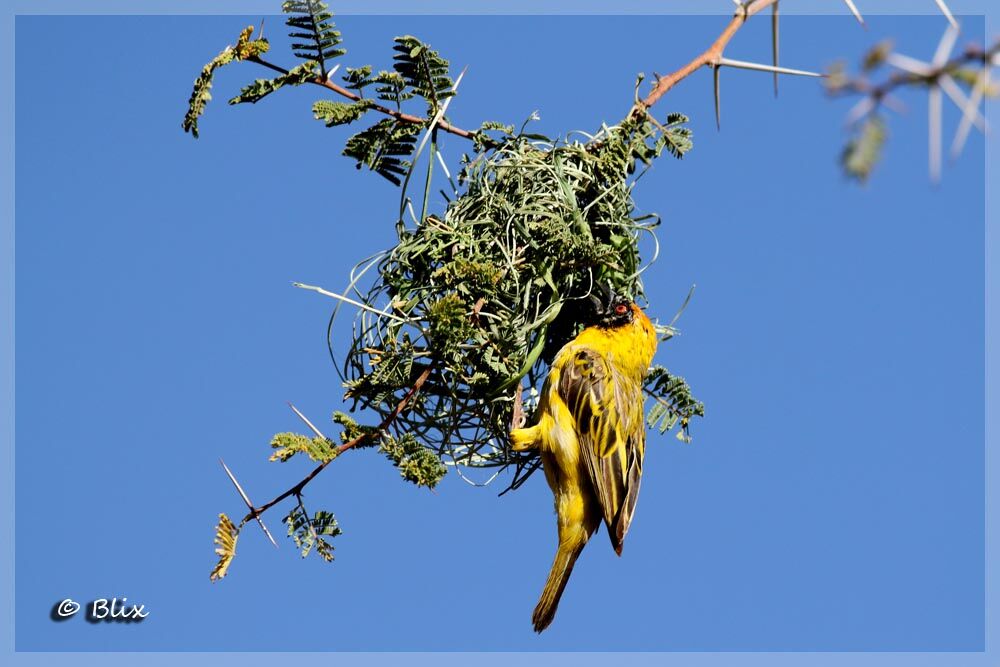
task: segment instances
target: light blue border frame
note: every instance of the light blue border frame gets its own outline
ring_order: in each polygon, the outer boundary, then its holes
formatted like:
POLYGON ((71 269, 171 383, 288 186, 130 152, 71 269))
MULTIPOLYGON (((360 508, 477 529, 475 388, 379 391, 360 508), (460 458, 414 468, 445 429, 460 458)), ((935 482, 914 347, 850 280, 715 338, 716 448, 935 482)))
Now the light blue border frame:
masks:
MULTIPOLYGON (((14 45, 16 16, 31 14, 170 14, 174 15, 275 14, 275 0, 16 0, 0 6, 0 89, 9 93, 0 97, 0 122, 5 130, 0 137, 0 291, 0 445, 6 466, 0 477, 0 497, 12 511, 0 513, 0 535, 6 538, 0 553, 0 598, 9 601, 0 605, 0 660, 9 665, 48 665, 54 661, 113 666, 137 663, 153 666, 175 664, 180 658, 176 653, 15 653, 14 648, 14 215, 14 108, 14 45)), ((993 229, 998 217, 992 194, 1000 190, 1000 173, 994 167, 995 151, 986 150, 985 293, 985 349, 986 615, 985 652, 943 653, 635 653, 615 655, 614 661, 628 665, 660 665, 666 662, 687 665, 850 665, 854 667, 901 664, 918 666, 983 667, 1000 665, 997 579, 989 557, 999 552, 1000 531, 989 520, 1000 515, 996 487, 1000 473, 994 417, 1000 374, 992 337, 998 329, 1000 313, 994 306, 994 260, 1000 257, 1000 238, 993 229)), ((678 14, 728 14, 730 9, 722 0, 710 6, 702 0, 503 0, 337 0, 336 9, 339 14, 603 14, 607 15, 678 14)), ((603 654, 561 653, 338 653, 335 659, 329 654, 227 653, 186 653, 183 659, 196 664, 271 665, 283 656, 297 660, 313 658, 357 665, 413 664, 505 666, 516 660, 542 664, 605 665, 610 657, 603 654)), ((1000 36, 1000 4, 995 0, 949 0, 949 5, 956 14, 985 16, 987 39, 1000 36)), ((866 14, 938 14, 934 0, 891 2, 869 0, 859 3, 866 14)), ((784 14, 826 14, 847 12, 840 0, 796 0, 781 7, 784 14)), ((1000 111, 990 103, 985 114, 994 128, 1000 127, 1000 111)))

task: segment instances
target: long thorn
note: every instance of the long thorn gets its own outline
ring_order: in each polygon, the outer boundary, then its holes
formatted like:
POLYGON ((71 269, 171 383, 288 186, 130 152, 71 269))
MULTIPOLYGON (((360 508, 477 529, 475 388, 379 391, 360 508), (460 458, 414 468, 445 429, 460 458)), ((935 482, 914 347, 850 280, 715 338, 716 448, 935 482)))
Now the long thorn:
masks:
POLYGON ((265 534, 272 544, 277 548, 278 545, 258 514, 256 509, 251 501, 231 471, 220 457, 220 462, 230 480, 234 485, 238 492, 265 534))
POLYGON ((926 76, 930 74, 931 68, 929 65, 911 57, 896 53, 891 53, 886 56, 886 62, 898 69, 920 76, 926 76))
POLYGON ((774 72, 777 74, 784 74, 800 76, 817 77, 825 77, 825 74, 782 67, 776 67, 763 64, 724 58, 718 58, 718 65, 757 71, 774 72))
POLYGON ((326 79, 327 81, 331 81, 333 76, 340 68, 341 64, 337 63, 332 69, 327 72, 326 79))
POLYGON ((900 100, 891 94, 887 94, 882 97, 882 104, 887 108, 897 113, 901 114, 906 113, 907 109, 906 105, 900 100))
POLYGON ((415 161, 425 146, 435 127, 443 117, 447 110, 460 84, 466 73, 468 66, 466 66, 455 80, 451 90, 453 94, 446 99, 425 130, 424 135, 415 152, 413 160, 415 161))
POLYGON ((290 402, 287 403, 292 410, 309 428, 316 436, 325 440, 329 440, 318 428, 313 425, 311 421, 290 402))
MULTIPOLYGON (((944 92, 964 114, 968 107, 970 99, 964 93, 952 77, 946 74, 942 74, 938 80, 944 92)), ((973 110, 972 116, 975 127, 985 134, 986 131, 986 121, 978 111, 978 104, 973 110)))
POLYGON ((875 108, 876 104, 874 100, 870 97, 863 97, 854 105, 848 113, 845 119, 845 123, 850 126, 866 116, 875 108))
POLYGON ((857 20, 862 26, 866 26, 865 21, 852 0, 844 0, 849 9, 854 16, 857 20))
POLYGON ((935 0, 937 5, 953 27, 957 29, 958 28, 958 24, 950 9, 948 7, 944 0, 935 0))
MULTIPOLYGON (((779 65, 779 1, 776 0, 772 6, 772 64, 776 69, 779 65)), ((774 95, 778 97, 779 79, 779 75, 776 70, 773 75, 774 95)))
POLYGON ((950 25, 945 31, 939 43, 932 61, 932 65, 939 68, 944 65, 950 55, 958 36, 959 31, 956 25, 950 25))
POLYGON ((963 111, 963 115, 956 133, 951 149, 951 159, 957 158, 963 149, 973 124, 975 116, 979 113, 978 109, 988 87, 990 71, 989 67, 984 67, 980 77, 977 82, 963 111))
POLYGON ((714 64, 713 69, 714 99, 715 113, 717 124, 717 131, 721 129, 721 115, 720 92, 720 67, 714 64))
POLYGON ((929 151, 929 171, 932 182, 936 184, 940 181, 941 171, 942 99, 941 87, 935 84, 930 87, 929 91, 928 106, 929 110, 928 125, 929 151))

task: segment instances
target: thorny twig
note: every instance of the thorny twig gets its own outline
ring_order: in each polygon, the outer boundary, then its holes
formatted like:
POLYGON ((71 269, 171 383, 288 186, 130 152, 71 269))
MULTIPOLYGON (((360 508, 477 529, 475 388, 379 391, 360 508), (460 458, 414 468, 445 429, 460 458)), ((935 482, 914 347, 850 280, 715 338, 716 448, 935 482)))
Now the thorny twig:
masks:
POLYGON ((258 507, 253 507, 243 520, 244 522, 254 519, 259 519, 260 515, 275 505, 292 496, 300 496, 305 486, 342 453, 356 446, 366 443, 389 427, 419 391, 431 373, 431 368, 427 367, 417 378, 408 392, 399 402, 396 407, 382 422, 373 433, 363 434, 337 447, 335 457, 316 466, 312 471, 296 484, 273 499, 258 507))
MULTIPOLYGON (((429 119, 395 110, 369 100, 371 109, 389 116, 401 121, 425 126, 429 119)), ((356 102, 362 100, 361 96, 335 83, 327 77, 317 76, 310 80, 310 83, 329 89, 341 96, 356 102)), ((475 137, 476 133, 455 126, 443 120, 438 120, 435 126, 439 130, 471 140, 475 137)), ((282 74, 286 74, 290 71, 256 56, 246 59, 282 74)))

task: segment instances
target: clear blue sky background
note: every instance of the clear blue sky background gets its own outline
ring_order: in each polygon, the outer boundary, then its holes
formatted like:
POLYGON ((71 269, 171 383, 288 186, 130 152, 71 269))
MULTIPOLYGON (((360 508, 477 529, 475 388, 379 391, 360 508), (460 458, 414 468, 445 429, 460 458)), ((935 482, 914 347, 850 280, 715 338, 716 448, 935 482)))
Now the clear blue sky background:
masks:
MULTIPOLYGON (((286 399, 319 421, 342 403, 323 337, 332 301, 290 287, 293 279, 339 289, 354 262, 392 243, 397 189, 338 155, 346 134, 313 121, 309 109, 320 89, 287 90, 254 107, 227 108, 224 100, 261 71, 247 64, 222 72, 198 142, 180 132, 180 121, 197 69, 257 17, 17 18, 16 639, 18 650, 935 650, 984 649, 983 329, 983 142, 977 135, 937 190, 927 185, 925 100, 909 96, 910 114, 894 119, 887 161, 867 189, 845 183, 836 166, 845 103, 825 100, 815 80, 784 80, 779 101, 772 99, 769 75, 724 71, 722 133, 714 131, 709 73, 699 71, 656 108, 690 114, 697 147, 681 164, 665 158, 637 187, 639 205, 664 216, 662 258, 646 275, 652 313, 668 320, 694 282, 699 290, 680 323, 683 334, 661 348, 660 360, 688 378, 708 408, 689 446, 668 437, 651 437, 638 512, 621 560, 599 534, 579 562, 552 628, 538 638, 528 620, 550 564, 555 538, 550 496, 541 476, 501 499, 450 474, 435 494, 404 484, 380 456, 366 452, 344 456, 308 489, 309 504, 334 510, 343 525, 335 564, 299 560, 290 542, 275 550, 253 526, 245 532, 229 578, 211 586, 212 530, 218 511, 241 515, 241 503, 216 462, 224 456, 257 502, 271 497, 307 471, 304 463, 267 463, 270 434, 299 428, 286 399), (54 601, 116 596, 145 604, 152 615, 143 624, 90 626, 80 618, 56 625, 47 615, 54 601), (55 53, 66 64, 56 82, 41 74, 55 53)), ((665 72, 705 47, 724 19, 653 17, 347 17, 339 20, 349 52, 344 65, 388 66, 393 35, 415 33, 469 72, 451 114, 460 126, 495 119, 518 123, 537 108, 540 131, 590 130, 627 112, 636 71, 665 72)), ((813 70, 893 34, 902 52, 928 58, 945 26, 942 18, 871 17, 868 33, 846 18, 790 18, 783 27, 784 62, 813 70)), ((739 34, 727 55, 760 61, 768 58, 767 20, 755 20, 739 34)), ((275 60, 287 62, 279 18, 270 18, 275 60)), ((454 163, 466 145, 450 137, 443 148, 454 163)), ((982 39, 981 22, 968 19, 965 37, 982 39)))

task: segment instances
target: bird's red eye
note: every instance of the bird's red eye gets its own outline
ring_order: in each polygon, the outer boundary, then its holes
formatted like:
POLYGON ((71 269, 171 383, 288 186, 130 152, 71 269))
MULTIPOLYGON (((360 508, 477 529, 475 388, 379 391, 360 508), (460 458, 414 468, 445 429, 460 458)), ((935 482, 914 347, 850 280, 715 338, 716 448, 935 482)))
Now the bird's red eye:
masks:
POLYGON ((626 314, 628 310, 627 306, 623 304, 620 304, 615 307, 615 313, 620 316, 626 314))

